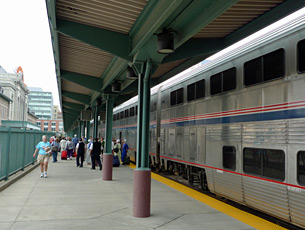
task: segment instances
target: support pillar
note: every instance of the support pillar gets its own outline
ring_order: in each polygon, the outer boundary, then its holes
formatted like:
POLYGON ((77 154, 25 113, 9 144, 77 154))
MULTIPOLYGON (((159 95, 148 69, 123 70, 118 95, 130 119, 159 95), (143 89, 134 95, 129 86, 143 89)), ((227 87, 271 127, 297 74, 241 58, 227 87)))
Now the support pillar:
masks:
POLYGON ((94 108, 94 118, 93 133, 93 139, 97 138, 98 136, 97 137, 98 133, 98 114, 99 108, 97 104, 94 108))
POLYGON ((134 189, 133 212, 133 216, 138 217, 150 217, 151 190, 151 171, 149 167, 149 139, 150 117, 150 87, 151 63, 149 59, 145 66, 145 74, 139 74, 138 85, 138 119, 137 142, 137 166, 134 172, 134 189))
POLYGON ((103 98, 106 102, 106 116, 105 127, 106 127, 105 134, 105 150, 103 156, 103 180, 107 181, 112 180, 113 159, 112 148, 112 131, 113 117, 114 95, 103 95, 103 98))
POLYGON ((90 136, 90 121, 87 121, 86 127, 87 131, 87 136, 86 134, 87 142, 89 140, 90 136))

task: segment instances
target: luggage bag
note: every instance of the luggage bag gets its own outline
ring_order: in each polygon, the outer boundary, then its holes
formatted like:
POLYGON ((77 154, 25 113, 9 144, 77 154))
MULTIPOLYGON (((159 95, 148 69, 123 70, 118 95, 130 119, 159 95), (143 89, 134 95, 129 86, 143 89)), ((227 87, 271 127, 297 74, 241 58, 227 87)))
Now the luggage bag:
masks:
POLYGON ((130 165, 130 157, 128 156, 126 156, 123 163, 125 165, 130 165))
POLYGON ((120 162, 118 156, 113 156, 113 167, 119 167, 120 166, 120 162))
POLYGON ((67 160, 67 151, 62 151, 61 156, 62 161, 63 160, 67 160))

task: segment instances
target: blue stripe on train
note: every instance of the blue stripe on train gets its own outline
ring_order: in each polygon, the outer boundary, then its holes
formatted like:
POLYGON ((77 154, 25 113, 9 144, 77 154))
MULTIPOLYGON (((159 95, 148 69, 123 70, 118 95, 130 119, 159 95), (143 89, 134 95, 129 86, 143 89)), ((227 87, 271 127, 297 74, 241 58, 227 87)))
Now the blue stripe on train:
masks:
MULTIPOLYGON (((275 120, 286 119, 305 118, 305 108, 303 109, 295 109, 278 111, 261 113, 241 115, 230 116, 228 117, 210 118, 197 120, 185 121, 176 122, 165 124, 161 124, 162 129, 163 128, 175 127, 190 126, 204 125, 215 124, 223 124, 234 123, 247 122, 260 121, 275 120)), ((134 127, 117 128, 126 130, 135 129, 138 127, 136 126, 132 126, 134 127)), ((156 128, 156 124, 150 126, 150 128, 156 128)))

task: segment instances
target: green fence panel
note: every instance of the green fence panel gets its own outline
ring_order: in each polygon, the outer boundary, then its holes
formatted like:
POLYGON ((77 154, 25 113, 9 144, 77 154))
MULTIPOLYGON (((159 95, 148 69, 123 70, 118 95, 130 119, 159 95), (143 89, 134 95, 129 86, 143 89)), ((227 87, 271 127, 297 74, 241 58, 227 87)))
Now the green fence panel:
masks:
POLYGON ((33 154, 35 150, 36 145, 42 140, 42 135, 46 135, 48 139, 56 133, 50 132, 39 131, 31 130, 20 129, 8 128, 0 127, 0 181, 4 179, 8 179, 9 176, 13 174, 27 166, 34 163, 37 158, 38 153, 34 159, 33 154))

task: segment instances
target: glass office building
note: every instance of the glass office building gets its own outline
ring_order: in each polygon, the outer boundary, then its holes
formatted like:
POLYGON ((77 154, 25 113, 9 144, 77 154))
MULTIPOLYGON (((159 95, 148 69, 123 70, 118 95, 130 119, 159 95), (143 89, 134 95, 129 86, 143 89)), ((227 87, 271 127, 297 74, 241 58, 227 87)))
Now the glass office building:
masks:
POLYGON ((33 88, 29 87, 30 91, 30 93, 28 96, 28 104, 30 111, 35 113, 36 116, 40 119, 53 119, 53 100, 52 93, 50 92, 43 92, 41 88, 33 88))

